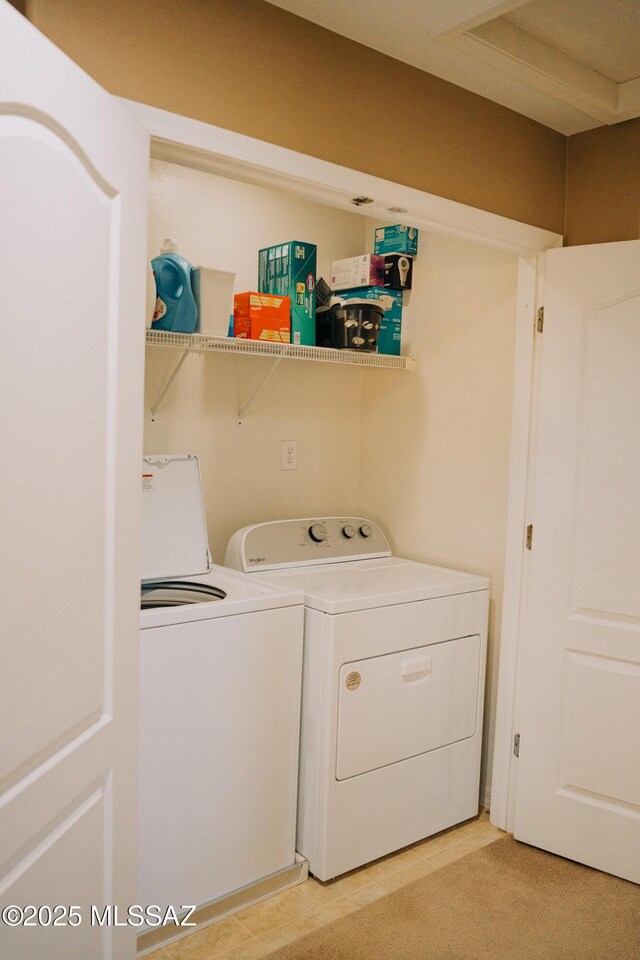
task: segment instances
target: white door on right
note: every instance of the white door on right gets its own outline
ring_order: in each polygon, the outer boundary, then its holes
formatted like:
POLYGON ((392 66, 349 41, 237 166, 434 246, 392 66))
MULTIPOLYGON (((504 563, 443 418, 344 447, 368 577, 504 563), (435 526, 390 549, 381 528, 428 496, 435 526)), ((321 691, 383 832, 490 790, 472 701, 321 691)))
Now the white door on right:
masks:
POLYGON ((522 629, 516 728, 521 733, 514 834, 517 839, 640 884, 640 240, 548 251, 546 258, 544 329, 539 342, 542 352, 531 467, 532 499, 529 520, 533 525, 522 629))

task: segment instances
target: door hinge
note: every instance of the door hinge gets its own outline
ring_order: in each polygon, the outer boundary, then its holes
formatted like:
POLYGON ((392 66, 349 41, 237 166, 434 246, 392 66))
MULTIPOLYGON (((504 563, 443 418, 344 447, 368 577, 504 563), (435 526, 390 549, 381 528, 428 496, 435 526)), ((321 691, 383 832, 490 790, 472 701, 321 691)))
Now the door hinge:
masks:
POLYGON ((513 745, 513 754, 517 757, 519 757, 520 747, 520 734, 516 733, 514 736, 513 745))
POLYGON ((536 328, 539 333, 543 332, 544 318, 544 307, 542 306, 538 308, 537 315, 536 328))
POLYGON ((532 523, 526 527, 526 542, 525 540, 526 549, 531 550, 532 548, 533 527, 532 523))

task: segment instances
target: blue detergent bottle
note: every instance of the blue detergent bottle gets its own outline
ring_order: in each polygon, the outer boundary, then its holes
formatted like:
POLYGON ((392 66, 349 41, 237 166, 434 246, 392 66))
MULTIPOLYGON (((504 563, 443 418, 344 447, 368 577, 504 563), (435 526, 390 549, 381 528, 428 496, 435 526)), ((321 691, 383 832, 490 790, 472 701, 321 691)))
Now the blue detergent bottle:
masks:
POLYGON ((183 257, 179 255, 177 241, 167 238, 161 248, 161 253, 151 261, 156 283, 156 302, 152 324, 152 329, 186 333, 192 333, 196 330, 197 316, 197 309, 191 286, 192 265, 183 257))

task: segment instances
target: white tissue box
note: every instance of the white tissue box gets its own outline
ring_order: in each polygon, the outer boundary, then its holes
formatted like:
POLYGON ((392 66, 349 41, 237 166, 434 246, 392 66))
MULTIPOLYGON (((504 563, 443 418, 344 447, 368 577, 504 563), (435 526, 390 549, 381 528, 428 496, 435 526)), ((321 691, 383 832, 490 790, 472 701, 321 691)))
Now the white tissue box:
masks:
POLYGON ((192 288, 197 308, 197 322, 195 332, 203 335, 225 337, 229 335, 230 318, 233 314, 233 295, 235 279, 235 273, 222 271, 198 266, 193 269, 192 276, 192 288))

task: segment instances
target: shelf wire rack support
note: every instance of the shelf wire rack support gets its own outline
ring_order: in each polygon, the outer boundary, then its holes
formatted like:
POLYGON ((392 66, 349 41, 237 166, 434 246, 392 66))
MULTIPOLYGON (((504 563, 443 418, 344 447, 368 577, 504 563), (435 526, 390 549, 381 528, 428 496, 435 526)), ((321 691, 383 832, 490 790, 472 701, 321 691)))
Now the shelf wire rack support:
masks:
POLYGON ((212 352, 271 357, 274 361, 268 371, 238 411, 237 421, 240 425, 253 401, 273 375, 283 359, 292 359, 344 365, 402 370, 414 369, 415 359, 410 357, 385 355, 356 351, 265 341, 257 341, 235 338, 179 333, 166 331, 146 330, 146 341, 148 346, 166 347, 181 350, 182 354, 172 373, 164 385, 151 409, 151 421, 155 420, 159 406, 170 388, 189 353, 194 352, 212 352))
POLYGON ((162 401, 172 384, 187 357, 191 351, 188 347, 182 354, 178 362, 170 376, 161 390, 155 402, 150 411, 150 416, 151 422, 155 422, 157 411, 162 401))
POLYGON ((237 424, 242 425, 244 417, 255 399, 276 371, 285 355, 284 353, 276 358, 267 373, 259 382, 239 410, 237 417, 237 424))

